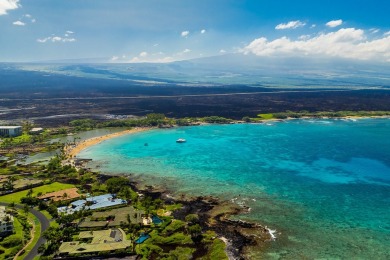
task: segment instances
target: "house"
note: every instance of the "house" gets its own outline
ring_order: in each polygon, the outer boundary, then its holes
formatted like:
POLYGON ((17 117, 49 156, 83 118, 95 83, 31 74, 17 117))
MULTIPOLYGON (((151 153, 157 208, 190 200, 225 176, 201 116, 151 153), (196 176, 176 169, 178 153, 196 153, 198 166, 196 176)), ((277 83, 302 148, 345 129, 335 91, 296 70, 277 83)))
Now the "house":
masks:
POLYGON ((22 127, 20 126, 0 126, 0 136, 9 137, 14 137, 18 136, 22 134, 22 127))
POLYGON ((58 250, 60 255, 85 254, 97 253, 104 252, 108 252, 127 248, 131 246, 131 241, 126 239, 126 234, 122 229, 118 228, 119 229, 112 229, 97 231, 90 231, 80 232, 78 238, 82 241, 63 242, 58 250))
POLYGON ((44 129, 39 127, 37 128, 33 128, 28 132, 33 135, 42 133, 44 129))
POLYGON ((13 233, 13 228, 14 230, 13 224, 14 220, 12 215, 6 213, 5 206, 0 206, 0 237, 4 237, 9 235, 13 233))
POLYGON ((133 224, 143 224, 143 220, 145 215, 145 211, 136 209, 131 206, 117 208, 102 212, 93 212, 91 216, 87 217, 78 223, 78 227, 88 229, 88 228, 109 227, 115 227, 119 226, 123 223, 128 223, 129 221, 133 224))
POLYGON ((47 193, 43 195, 38 197, 38 199, 43 200, 50 200, 55 202, 58 201, 63 201, 75 199, 80 197, 82 196, 78 193, 78 189, 76 188, 68 188, 70 189, 66 189, 54 192, 47 193))

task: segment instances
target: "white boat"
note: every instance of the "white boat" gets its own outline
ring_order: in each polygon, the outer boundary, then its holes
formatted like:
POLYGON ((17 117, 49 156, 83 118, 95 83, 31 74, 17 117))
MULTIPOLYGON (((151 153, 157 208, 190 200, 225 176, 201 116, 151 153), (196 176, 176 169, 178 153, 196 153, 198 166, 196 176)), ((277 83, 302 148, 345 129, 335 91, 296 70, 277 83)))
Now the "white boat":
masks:
POLYGON ((176 143, 184 143, 187 141, 185 139, 181 138, 180 138, 176 140, 176 143))

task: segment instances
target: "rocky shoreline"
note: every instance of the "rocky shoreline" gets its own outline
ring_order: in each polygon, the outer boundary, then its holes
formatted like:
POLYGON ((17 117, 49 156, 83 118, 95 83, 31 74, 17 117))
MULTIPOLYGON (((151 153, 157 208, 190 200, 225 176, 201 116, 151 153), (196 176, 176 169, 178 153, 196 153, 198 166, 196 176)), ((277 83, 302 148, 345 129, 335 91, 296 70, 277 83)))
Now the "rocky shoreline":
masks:
POLYGON ((130 175, 121 174, 117 175, 99 174, 99 178, 103 181, 114 176, 127 177, 130 181, 130 185, 133 190, 145 196, 149 196, 155 199, 161 199, 167 204, 174 204, 179 203, 183 205, 182 208, 173 212, 174 219, 184 220, 188 214, 197 214, 199 217, 199 223, 204 231, 210 230, 215 231, 218 236, 226 245, 226 251, 230 259, 247 259, 246 252, 251 248, 256 247, 256 251, 266 248, 267 244, 275 239, 273 231, 266 227, 259 224, 240 220, 234 220, 229 218, 232 216, 247 213, 250 209, 246 207, 241 207, 229 201, 222 201, 218 198, 210 196, 202 196, 190 197, 185 195, 178 198, 172 196, 172 192, 165 188, 159 188, 148 185, 144 185, 137 181, 130 175))

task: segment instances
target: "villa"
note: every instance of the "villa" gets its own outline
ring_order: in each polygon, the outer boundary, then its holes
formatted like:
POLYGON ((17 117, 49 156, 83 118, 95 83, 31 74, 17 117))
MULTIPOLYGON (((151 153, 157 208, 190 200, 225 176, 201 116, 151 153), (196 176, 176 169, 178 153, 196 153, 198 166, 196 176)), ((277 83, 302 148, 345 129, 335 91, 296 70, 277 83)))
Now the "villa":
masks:
POLYGON ((128 223, 129 221, 133 224, 143 224, 145 218, 149 216, 142 210, 138 210, 131 206, 126 206, 128 207, 124 207, 113 209, 108 211, 100 212, 95 212, 89 217, 87 217, 78 223, 78 227, 85 229, 89 228, 108 227, 114 227, 119 226, 123 223, 128 223))
POLYGON ((119 229, 112 229, 97 231, 90 231, 80 232, 78 238, 82 241, 64 242, 62 243, 59 249, 59 255, 85 254, 92 253, 107 252, 124 249, 130 247, 132 241, 126 239, 126 234, 122 229, 118 228, 119 229))
POLYGON ((117 198, 112 194, 103 194, 105 195, 95 196, 89 197, 84 200, 78 200, 70 203, 70 205, 66 207, 61 207, 57 208, 58 213, 61 214, 61 213, 66 215, 68 214, 72 214, 75 212, 82 210, 94 210, 99 209, 106 208, 119 205, 127 204, 127 201, 122 199, 117 198))

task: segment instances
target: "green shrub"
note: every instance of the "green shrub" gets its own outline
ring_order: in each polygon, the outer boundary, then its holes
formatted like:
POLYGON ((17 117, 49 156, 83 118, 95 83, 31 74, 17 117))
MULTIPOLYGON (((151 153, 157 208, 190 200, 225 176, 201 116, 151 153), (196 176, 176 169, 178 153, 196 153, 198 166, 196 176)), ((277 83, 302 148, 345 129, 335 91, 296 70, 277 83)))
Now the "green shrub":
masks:
POLYGON ((171 224, 166 227, 163 231, 162 233, 165 235, 170 235, 174 233, 174 232, 181 231, 183 230, 185 226, 185 222, 178 220, 172 220, 171 224))
POLYGON ((210 249, 209 256, 210 254, 210 259, 216 259, 227 260, 228 258, 225 251, 226 247, 225 243, 221 240, 219 239, 215 239, 210 249))
POLYGON ((21 237, 17 236, 8 236, 10 237, 6 237, 0 244, 1 245, 6 248, 9 248, 14 247, 18 245, 21 245, 23 240, 21 237))
POLYGON ((186 260, 194 258, 192 256, 192 255, 195 250, 194 248, 180 247, 178 247, 174 250, 169 251, 169 253, 163 255, 165 256, 160 259, 167 260, 186 260))

